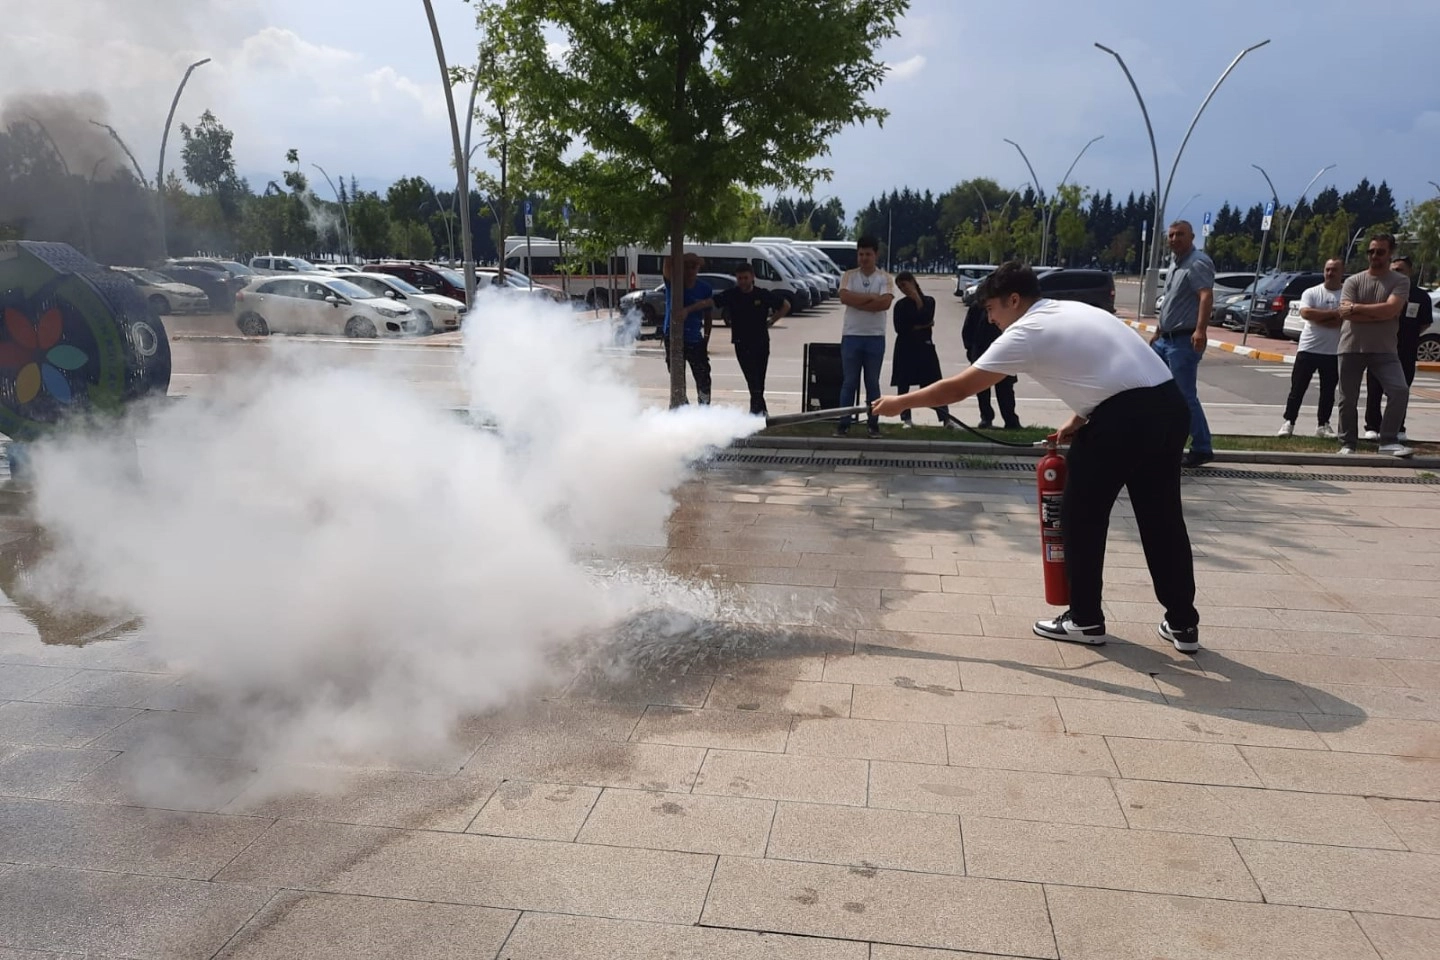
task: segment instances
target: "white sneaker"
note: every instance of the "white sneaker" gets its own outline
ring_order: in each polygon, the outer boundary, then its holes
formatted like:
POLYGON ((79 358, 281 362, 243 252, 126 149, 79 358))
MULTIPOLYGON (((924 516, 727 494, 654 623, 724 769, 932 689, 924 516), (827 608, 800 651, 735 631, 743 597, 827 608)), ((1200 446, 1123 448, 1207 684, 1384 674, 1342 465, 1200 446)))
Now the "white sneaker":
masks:
POLYGON ((1051 620, 1039 620, 1034 623, 1033 632, 1040 637, 1061 641, 1077 643, 1094 646, 1104 645, 1106 641, 1106 627, 1102 624, 1088 626, 1077 624, 1068 610, 1051 620))
POLYGON ((909 421, 902 421, 902 429, 907 430, 913 429, 913 424, 909 421))
POLYGON ((952 420, 947 419, 943 425, 946 429, 953 430, 958 430, 959 428, 957 424, 952 420))
POLYGON ((1414 452, 1412 448, 1399 443, 1383 444, 1379 448, 1379 453, 1392 456, 1399 458, 1407 458, 1412 456, 1414 452))
POLYGON ((1401 443, 1404 443, 1408 441, 1408 437, 1406 432, 1402 430, 1396 434, 1396 440, 1401 443))
POLYGON ((1316 430, 1315 436, 1319 438, 1334 439, 1336 436, 1335 432, 1331 427, 1329 423, 1323 423, 1318 426, 1316 430))
POLYGON ((1381 439, 1379 432, 1367 429, 1362 434, 1361 438, 1367 441, 1377 441, 1381 439))
POLYGON ((1336 452, 1340 455, 1344 455, 1346 456, 1355 454, 1355 448, 1350 446, 1343 446, 1336 452))
POLYGON ((1291 421, 1285 420, 1276 435, 1278 437, 1291 437, 1294 433, 1294 423, 1291 421))

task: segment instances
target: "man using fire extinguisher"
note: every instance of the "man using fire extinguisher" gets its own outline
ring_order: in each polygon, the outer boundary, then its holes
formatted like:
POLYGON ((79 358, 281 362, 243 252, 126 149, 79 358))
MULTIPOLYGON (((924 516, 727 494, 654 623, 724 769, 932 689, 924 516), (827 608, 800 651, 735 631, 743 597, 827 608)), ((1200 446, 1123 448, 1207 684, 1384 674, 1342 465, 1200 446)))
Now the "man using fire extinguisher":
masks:
POLYGON ((1003 333, 972 366, 958 374, 909 394, 882 398, 872 407, 879 416, 895 415, 905 409, 956 404, 1014 374, 1027 373, 1065 402, 1075 413, 1057 432, 1058 441, 1071 444, 1061 512, 1065 569, 1069 584, 1070 608, 1055 618, 1036 621, 1033 632, 1042 637, 1091 645, 1104 644, 1106 635, 1102 604, 1104 554, 1111 510, 1122 488, 1129 493, 1156 596, 1166 612, 1157 632, 1180 651, 1190 653, 1200 649, 1193 561, 1181 500, 1181 454, 1190 431, 1190 408, 1164 361, 1115 316, 1085 303, 1041 299, 1036 275, 1027 265, 1011 261, 994 270, 977 295, 1003 333))

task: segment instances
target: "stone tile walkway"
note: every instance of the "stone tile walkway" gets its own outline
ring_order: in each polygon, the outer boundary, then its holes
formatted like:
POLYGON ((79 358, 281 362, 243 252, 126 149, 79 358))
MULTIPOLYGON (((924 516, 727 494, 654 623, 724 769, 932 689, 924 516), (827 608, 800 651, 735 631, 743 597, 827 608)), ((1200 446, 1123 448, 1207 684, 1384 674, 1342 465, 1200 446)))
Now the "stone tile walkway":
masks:
POLYGON ((634 563, 701 580, 778 612, 757 643, 620 680, 584 675, 510 710, 463 723, 453 755, 414 761, 413 769, 353 769, 340 791, 256 792, 257 771, 229 756, 184 757, 185 734, 207 723, 180 680, 149 659, 142 638, 55 646, 53 625, 0 606, 0 960, 62 956, 180 960, 415 958, 738 958, 742 960, 959 960, 993 956, 1082 960, 1433 960, 1440 938, 1440 514, 1435 487, 1348 481, 1188 480, 1185 498, 1199 566, 1204 650, 1192 659, 1155 637, 1156 610, 1129 509, 1116 509, 1107 568, 1110 645, 1093 649, 1054 644, 1028 631, 1042 606, 1029 474, 811 466, 713 469, 687 486, 663 542, 625 550, 634 563), (131 776, 166 754, 177 770, 200 771, 211 788, 177 805, 131 776))

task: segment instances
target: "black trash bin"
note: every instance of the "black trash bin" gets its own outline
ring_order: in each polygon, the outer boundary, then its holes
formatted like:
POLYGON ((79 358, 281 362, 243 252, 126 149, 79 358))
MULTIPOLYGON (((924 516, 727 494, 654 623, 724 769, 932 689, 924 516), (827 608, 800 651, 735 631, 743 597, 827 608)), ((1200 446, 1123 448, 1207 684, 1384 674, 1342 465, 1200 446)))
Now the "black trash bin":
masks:
POLYGON ((806 411, 837 408, 850 401, 842 401, 840 395, 843 379, 843 367, 841 359, 841 345, 837 343, 806 343, 804 347, 802 379, 802 407, 806 411))

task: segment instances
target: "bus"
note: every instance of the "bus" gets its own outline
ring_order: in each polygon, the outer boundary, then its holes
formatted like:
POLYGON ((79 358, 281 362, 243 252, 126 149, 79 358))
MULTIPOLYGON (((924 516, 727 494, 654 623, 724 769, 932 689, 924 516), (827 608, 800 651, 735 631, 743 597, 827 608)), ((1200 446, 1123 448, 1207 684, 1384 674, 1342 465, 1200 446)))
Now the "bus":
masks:
POLYGON ((575 245, 555 238, 536 236, 509 236, 504 239, 506 269, 525 274, 537 283, 543 283, 563 289, 571 299, 583 301, 592 308, 608 307, 630 290, 654 285, 661 281, 659 262, 637 262, 634 247, 617 247, 604 259, 578 263, 575 245))

